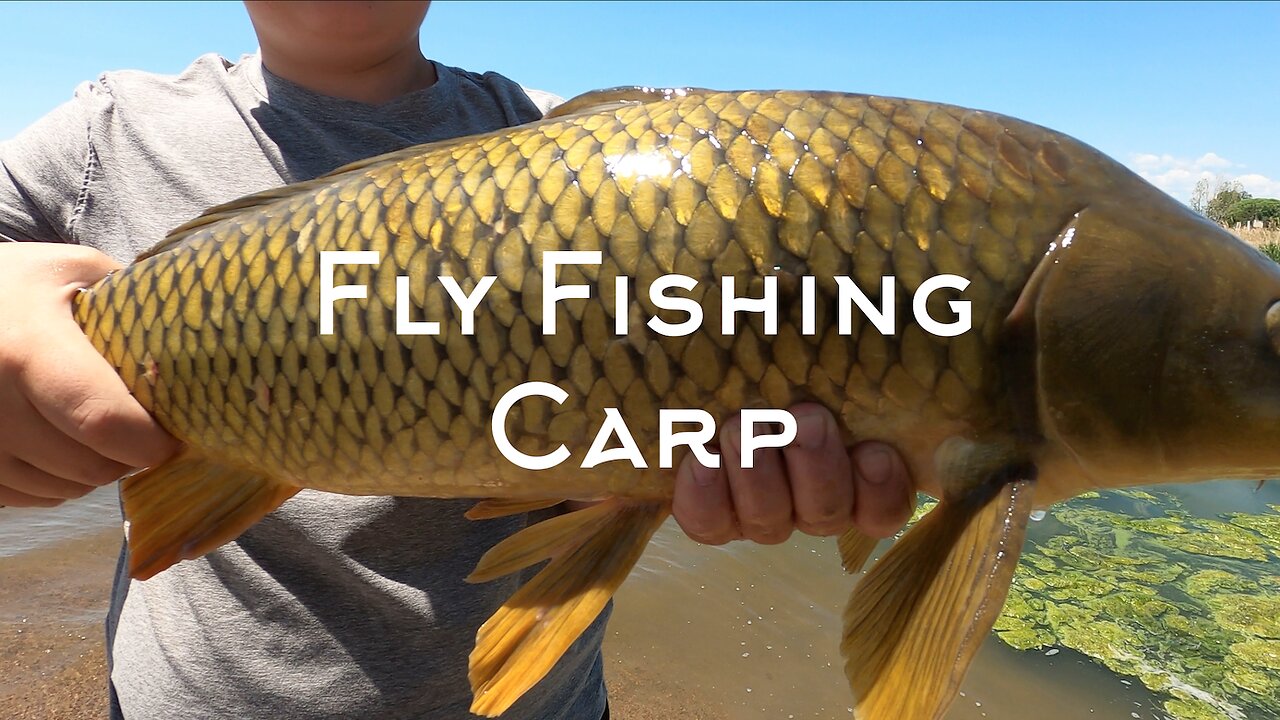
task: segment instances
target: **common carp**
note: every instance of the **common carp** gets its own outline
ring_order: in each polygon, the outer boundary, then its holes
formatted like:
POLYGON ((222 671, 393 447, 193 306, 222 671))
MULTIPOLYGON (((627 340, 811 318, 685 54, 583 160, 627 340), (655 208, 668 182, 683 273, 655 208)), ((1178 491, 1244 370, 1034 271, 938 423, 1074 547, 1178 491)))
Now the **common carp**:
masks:
MULTIPOLYGON (((496 717, 539 680, 602 609, 668 513, 673 491, 668 409, 700 410, 717 423, 740 410, 818 401, 836 414, 845 440, 880 438, 900 448, 920 489, 942 500, 858 582, 845 612, 842 651, 861 720, 922 720, 942 717, 1005 599, 1031 512, 1092 488, 1229 477, 1263 478, 1280 469, 1280 268, 1099 152, 1060 133, 998 114, 921 101, 823 92, 632 89, 581 95, 534 124, 399 151, 211 209, 75 299, 75 318, 139 400, 185 447, 176 457, 121 482, 133 577, 143 579, 228 542, 302 488, 350 494, 478 498, 472 517, 493 517, 573 498, 603 501, 532 526, 492 548, 470 577, 478 582, 551 560, 480 629, 470 663, 475 713, 496 717)), ((838 542, 846 571, 860 570, 876 543, 851 531, 838 542)))

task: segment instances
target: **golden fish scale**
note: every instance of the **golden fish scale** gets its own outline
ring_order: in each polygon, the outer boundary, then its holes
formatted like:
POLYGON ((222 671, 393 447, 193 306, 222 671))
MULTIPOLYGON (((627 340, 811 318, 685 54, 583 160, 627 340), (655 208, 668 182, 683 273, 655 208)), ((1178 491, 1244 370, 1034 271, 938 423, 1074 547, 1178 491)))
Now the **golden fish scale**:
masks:
MULTIPOLYGON (((703 407, 719 420, 743 406, 781 407, 813 398, 837 413, 846 436, 900 438, 931 424, 952 427, 1001 423, 997 368, 990 360, 998 329, 1038 257, 1080 204, 1067 181, 1095 156, 1066 137, 1000 116, 931 103, 822 93, 702 93, 530 125, 401 153, 196 230, 183 244, 120 271, 79 299, 76 318, 140 400, 171 432, 200 450, 313 487, 352 493, 419 495, 669 494, 670 475, 655 470, 658 408, 703 407), (608 407, 619 407, 649 460, 648 472, 615 461, 592 472, 525 472, 499 456, 490 436, 491 412, 503 392, 531 379, 557 383, 570 394, 562 406, 538 397, 521 402, 509 417, 508 432, 519 449, 542 454, 564 442, 580 461, 608 407), (911 295, 926 277, 955 273, 972 282, 962 296, 973 303, 973 330, 953 339, 926 333, 911 316, 911 295), (837 334, 834 275, 849 275, 875 300, 884 274, 896 276, 899 332, 886 338, 855 312, 854 335, 837 334), (673 271, 694 278, 706 315, 698 332, 664 338, 641 324, 652 315, 679 322, 685 315, 656 309, 646 295, 651 281, 673 271), (591 284, 591 298, 560 302, 556 335, 543 335, 541 253, 547 250, 603 250, 603 264, 560 268, 558 282, 591 284), (383 264, 338 266, 334 284, 367 284, 369 301, 338 301, 333 335, 319 335, 319 250, 379 250, 383 264), (767 274, 779 275, 779 333, 768 338, 759 314, 739 314, 735 334, 721 334, 719 277, 734 275, 738 294, 759 296, 767 274), (453 275, 467 293, 486 274, 498 277, 477 314, 475 335, 466 337, 438 275, 453 275), (395 276, 410 276, 411 319, 440 321, 439 336, 395 334, 395 276), (817 334, 802 335, 799 275, 818 277, 817 334), (630 334, 614 335, 614 278, 631 277, 630 334)), ((947 319, 946 293, 934 293, 932 316, 947 319)))

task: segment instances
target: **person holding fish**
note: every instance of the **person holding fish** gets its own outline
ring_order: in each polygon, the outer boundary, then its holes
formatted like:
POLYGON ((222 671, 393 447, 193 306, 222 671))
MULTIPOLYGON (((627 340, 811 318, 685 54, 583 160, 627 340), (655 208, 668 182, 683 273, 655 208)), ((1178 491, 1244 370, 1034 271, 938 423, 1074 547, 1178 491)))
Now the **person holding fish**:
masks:
MULTIPOLYGON (((467 72, 427 60, 419 49, 419 29, 430 3, 293 3, 247 2, 261 51, 235 64, 206 54, 175 78, 123 70, 79 87, 74 97, 0 149, 0 238, 30 242, 0 243, 0 506, 52 507, 142 468, 160 466, 180 451, 178 442, 146 412, 72 319, 67 306, 77 291, 128 263, 178 225, 207 208, 257 190, 313 179, 345 164, 406 147, 536 121, 559 101, 547 93, 524 89, 500 75, 467 72)), ((303 491, 228 545, 141 582, 131 580, 123 553, 107 624, 112 718, 396 717, 438 720, 472 717, 467 662, 479 626, 520 586, 524 574, 478 585, 463 582, 486 550, 557 508, 470 522, 462 516, 472 501, 341 495, 303 491)), ((798 433, 790 447, 758 453, 755 468, 743 469, 730 452, 719 470, 702 467, 689 456, 676 473, 673 514, 690 538, 715 545, 738 539, 779 544, 794 531, 835 536, 853 527, 878 538, 899 530, 911 511, 906 465, 892 448, 876 441, 845 448, 832 415, 818 404, 793 407, 798 433)), ((513 720, 579 720, 607 715, 600 649, 606 612, 504 716, 513 720)), ((730 421, 720 434, 734 444, 740 426, 730 421)))

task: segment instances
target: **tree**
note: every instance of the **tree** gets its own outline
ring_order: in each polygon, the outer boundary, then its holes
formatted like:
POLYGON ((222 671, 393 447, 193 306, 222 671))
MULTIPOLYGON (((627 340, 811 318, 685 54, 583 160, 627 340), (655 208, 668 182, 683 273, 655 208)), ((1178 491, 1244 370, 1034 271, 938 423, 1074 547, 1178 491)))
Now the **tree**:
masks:
POLYGON ((1250 199, 1251 196, 1238 181, 1220 181, 1216 191, 1211 199, 1206 203, 1202 213, 1211 220, 1224 225, 1229 222, 1228 217, 1232 208, 1241 201, 1250 199))
POLYGON ((1190 207, 1198 213, 1205 214, 1208 202, 1212 199, 1213 195, 1210 188, 1212 187, 1210 179, 1206 177, 1202 177, 1196 184, 1192 192, 1190 199, 1190 207))
POLYGON ((1227 224, 1247 223, 1257 220, 1261 221, 1266 225, 1280 224, 1280 199, 1262 198, 1247 198, 1237 202, 1228 209, 1223 222, 1227 224))

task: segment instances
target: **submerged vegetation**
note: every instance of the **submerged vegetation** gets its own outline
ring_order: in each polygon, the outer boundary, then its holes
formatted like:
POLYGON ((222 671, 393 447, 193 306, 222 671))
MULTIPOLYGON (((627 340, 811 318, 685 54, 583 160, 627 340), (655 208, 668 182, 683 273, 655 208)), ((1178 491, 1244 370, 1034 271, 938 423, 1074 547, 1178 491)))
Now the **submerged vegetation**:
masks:
POLYGON ((1176 495, 1158 490, 1091 493, 1054 508, 1048 521, 1033 529, 1003 612, 994 629, 1002 642, 1021 650, 1068 647, 1092 658, 1118 674, 1135 677, 1163 699, 1165 713, 1174 720, 1234 720, 1280 716, 1280 505, 1270 505, 1260 514, 1233 513, 1219 518, 1200 517, 1187 510, 1176 495))

